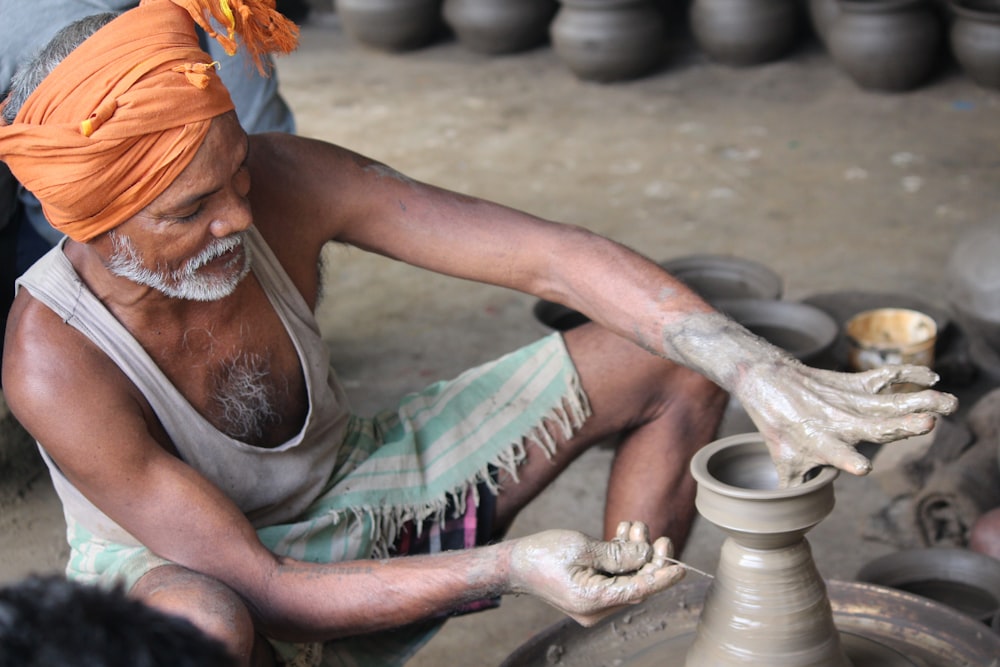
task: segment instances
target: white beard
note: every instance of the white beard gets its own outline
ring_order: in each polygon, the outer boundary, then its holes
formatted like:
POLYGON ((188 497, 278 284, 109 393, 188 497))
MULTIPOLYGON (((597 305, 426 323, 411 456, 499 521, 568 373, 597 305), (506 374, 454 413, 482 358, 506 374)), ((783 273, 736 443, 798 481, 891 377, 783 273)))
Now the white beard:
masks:
POLYGON ((214 241, 207 248, 177 271, 157 271, 145 268, 140 255, 130 239, 112 230, 109 234, 113 244, 113 250, 106 266, 113 274, 154 289, 171 298, 201 301, 214 301, 229 296, 251 269, 251 255, 249 247, 245 243, 246 232, 240 232, 214 241), (208 263, 229 251, 241 247, 243 252, 232 259, 226 266, 228 273, 222 276, 207 276, 199 274, 199 270, 208 263))

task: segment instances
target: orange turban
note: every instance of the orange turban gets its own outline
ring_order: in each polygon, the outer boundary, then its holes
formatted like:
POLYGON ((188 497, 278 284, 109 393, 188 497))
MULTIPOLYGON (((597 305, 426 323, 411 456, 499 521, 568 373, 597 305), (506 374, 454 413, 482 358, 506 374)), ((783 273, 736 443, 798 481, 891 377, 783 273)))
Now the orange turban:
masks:
POLYGON ((54 227, 76 241, 85 242, 113 228, 139 212, 164 191, 193 159, 207 132, 212 119, 235 108, 209 57, 198 45, 195 22, 235 54, 237 33, 262 72, 262 55, 294 49, 298 28, 274 9, 275 0, 142 0, 140 6, 119 16, 80 45, 51 72, 25 102, 12 124, 0 127, 0 159, 6 162, 17 179, 40 200, 47 218, 54 227), (227 35, 217 34, 208 19, 214 18, 227 28, 227 35))

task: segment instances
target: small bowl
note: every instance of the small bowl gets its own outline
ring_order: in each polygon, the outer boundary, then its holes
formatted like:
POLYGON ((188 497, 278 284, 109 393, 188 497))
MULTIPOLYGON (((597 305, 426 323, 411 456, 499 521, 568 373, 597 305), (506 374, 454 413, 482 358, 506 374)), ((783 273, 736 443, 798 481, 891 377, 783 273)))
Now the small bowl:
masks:
POLYGON ((783 280, 779 275, 763 264, 743 258, 723 255, 699 254, 670 259, 659 264, 676 278, 681 281, 707 301, 735 299, 780 299, 783 293, 783 280))
POLYGON ((856 576, 860 581, 884 586, 922 596, 953 608, 986 624, 990 624, 1000 611, 1000 560, 966 549, 938 547, 898 551, 876 559, 863 566, 856 576))

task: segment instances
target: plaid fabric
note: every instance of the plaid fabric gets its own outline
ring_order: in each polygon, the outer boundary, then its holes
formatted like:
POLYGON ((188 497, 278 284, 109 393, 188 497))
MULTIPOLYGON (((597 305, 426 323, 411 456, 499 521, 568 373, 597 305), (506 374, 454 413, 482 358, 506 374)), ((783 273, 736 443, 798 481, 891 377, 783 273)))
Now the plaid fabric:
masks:
MULTIPOLYGON (((447 551, 469 549, 492 542, 496 502, 496 497, 485 484, 481 482, 478 486, 478 508, 468 503, 463 514, 450 507, 444 520, 439 522, 429 519, 424 520, 419 528, 416 522, 406 522, 393 548, 393 556, 408 556, 439 553, 447 551)), ((495 597, 468 603, 441 616, 456 616, 500 607, 501 597, 495 597)))

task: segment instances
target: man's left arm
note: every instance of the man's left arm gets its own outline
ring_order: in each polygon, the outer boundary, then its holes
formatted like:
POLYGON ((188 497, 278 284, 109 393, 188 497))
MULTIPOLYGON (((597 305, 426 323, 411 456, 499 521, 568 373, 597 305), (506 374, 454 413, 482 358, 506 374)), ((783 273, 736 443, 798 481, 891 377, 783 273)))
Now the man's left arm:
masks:
MULTIPOLYGON (((930 390, 907 394, 879 393, 894 383, 907 382, 930 387, 938 377, 925 367, 901 366, 848 375, 810 368, 718 312, 654 262, 624 246, 578 226, 559 223, 409 179, 386 166, 320 142, 310 142, 305 151, 311 164, 337 163, 332 180, 308 187, 317 228, 325 239, 340 241, 446 275, 507 287, 568 306, 606 328, 656 354, 700 372, 736 396, 766 438, 783 483, 797 483, 813 466, 830 464, 855 474, 867 474, 871 463, 853 448, 858 441, 885 442, 930 431, 936 414, 949 414, 958 406, 954 397, 930 390)), ((314 165, 307 173, 325 173, 314 165)))

